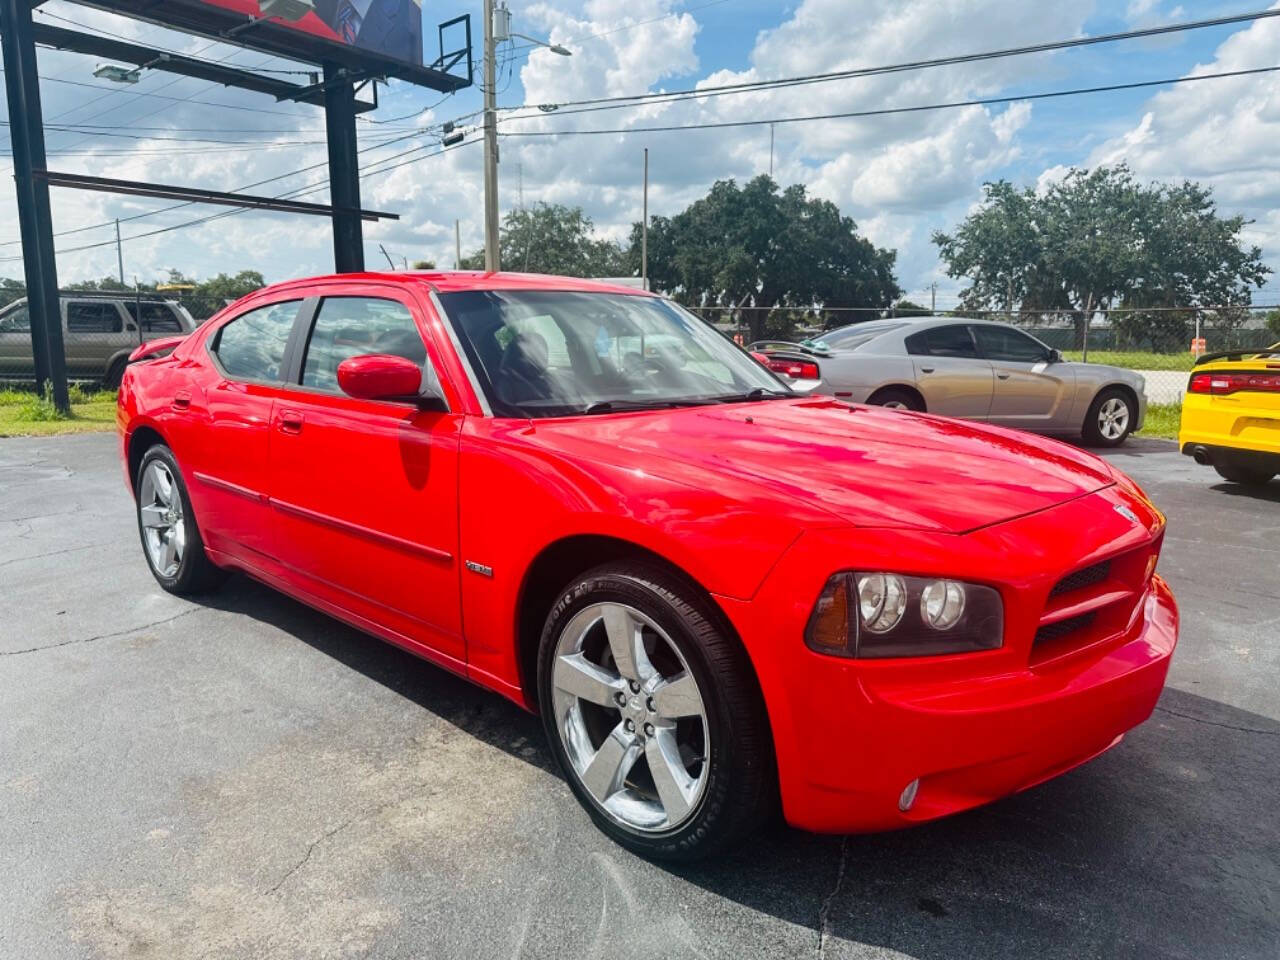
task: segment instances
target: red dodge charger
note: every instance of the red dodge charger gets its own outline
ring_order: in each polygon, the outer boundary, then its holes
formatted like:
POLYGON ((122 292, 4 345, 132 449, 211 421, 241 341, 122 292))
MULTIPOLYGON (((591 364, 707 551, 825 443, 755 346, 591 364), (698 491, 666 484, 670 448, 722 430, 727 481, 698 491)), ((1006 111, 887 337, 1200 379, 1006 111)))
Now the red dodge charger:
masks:
POLYGON ((213 589, 235 569, 539 712, 568 784, 603 831, 648 857, 702 857, 741 837, 779 805, 788 823, 813 831, 896 829, 960 811, 1035 785, 1103 753, 1151 713, 1164 683, 1179 624, 1173 595, 1155 570, 1166 521, 1140 489, 1102 460, 1056 441, 943 418, 800 396, 708 325, 662 297, 577 280, 504 274, 425 273, 339 276, 278 284, 237 302, 186 338, 140 347, 118 394, 122 454, 146 559, 162 588, 185 595, 213 589))

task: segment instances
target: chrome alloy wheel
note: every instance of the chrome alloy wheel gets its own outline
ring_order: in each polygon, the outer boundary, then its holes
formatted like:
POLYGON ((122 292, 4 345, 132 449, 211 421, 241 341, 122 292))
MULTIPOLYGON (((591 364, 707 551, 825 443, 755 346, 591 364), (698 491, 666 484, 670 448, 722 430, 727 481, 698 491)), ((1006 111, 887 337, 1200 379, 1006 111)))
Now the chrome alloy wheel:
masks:
POLYGON ((1128 404, 1122 398, 1114 396, 1104 402, 1099 409, 1098 420, 1098 426, 1101 436, 1108 440, 1116 440, 1124 435, 1129 425, 1130 415, 1128 404))
POLYGON ((887 409, 908 409, 907 403, 899 400, 891 400, 882 404, 881 406, 887 409))
POLYGON ((152 460, 144 471, 139 493, 139 510, 145 545, 152 568, 162 577, 168 579, 177 575, 185 548, 186 536, 182 500, 167 464, 159 460, 152 460))
POLYGON ((707 788, 710 744, 706 708, 699 686, 683 655, 665 632, 639 610, 622 603, 607 602, 590 605, 571 618, 560 636, 551 673, 556 729, 572 769, 598 808, 620 825, 642 832, 664 832, 676 828, 695 813, 707 788))

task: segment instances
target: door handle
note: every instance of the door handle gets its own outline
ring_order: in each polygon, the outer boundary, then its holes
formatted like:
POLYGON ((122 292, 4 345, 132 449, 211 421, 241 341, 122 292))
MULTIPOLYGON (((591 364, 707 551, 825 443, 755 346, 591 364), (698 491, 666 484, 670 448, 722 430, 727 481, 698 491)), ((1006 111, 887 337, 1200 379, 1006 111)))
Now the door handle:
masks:
POLYGON ((300 412, 290 411, 281 411, 278 422, 281 432, 289 434, 298 434, 302 431, 304 419, 300 412))
POLYGON ((921 367, 921 372, 926 374, 934 372, 935 368, 933 367, 921 367))
POLYGON ((177 392, 172 402, 173 409, 177 411, 185 411, 189 409, 191 401, 190 393, 184 391, 177 392))
POLYGON ((1009 379, 1011 375, 1008 373, 997 373, 998 379, 1005 380, 1009 379))

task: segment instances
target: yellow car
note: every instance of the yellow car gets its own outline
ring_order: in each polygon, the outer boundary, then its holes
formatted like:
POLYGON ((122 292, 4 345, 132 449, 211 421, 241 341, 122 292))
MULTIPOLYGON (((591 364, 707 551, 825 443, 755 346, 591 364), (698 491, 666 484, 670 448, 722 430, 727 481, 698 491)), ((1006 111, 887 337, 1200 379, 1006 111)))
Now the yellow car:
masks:
POLYGON ((1280 343, 1265 350, 1235 351, 1205 355, 1198 359, 1188 384, 1183 403, 1179 436, 1179 449, 1201 464, 1210 465, 1226 480, 1247 485, 1264 485, 1280 472, 1280 343))

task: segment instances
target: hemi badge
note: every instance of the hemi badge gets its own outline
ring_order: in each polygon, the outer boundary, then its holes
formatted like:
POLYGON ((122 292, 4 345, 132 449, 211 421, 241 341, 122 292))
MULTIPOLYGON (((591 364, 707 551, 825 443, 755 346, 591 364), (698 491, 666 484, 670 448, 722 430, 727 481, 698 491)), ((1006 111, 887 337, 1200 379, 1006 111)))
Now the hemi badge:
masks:
POLYGON ((467 560, 464 565, 468 571, 490 578, 494 575, 492 567, 472 561, 467 560))

